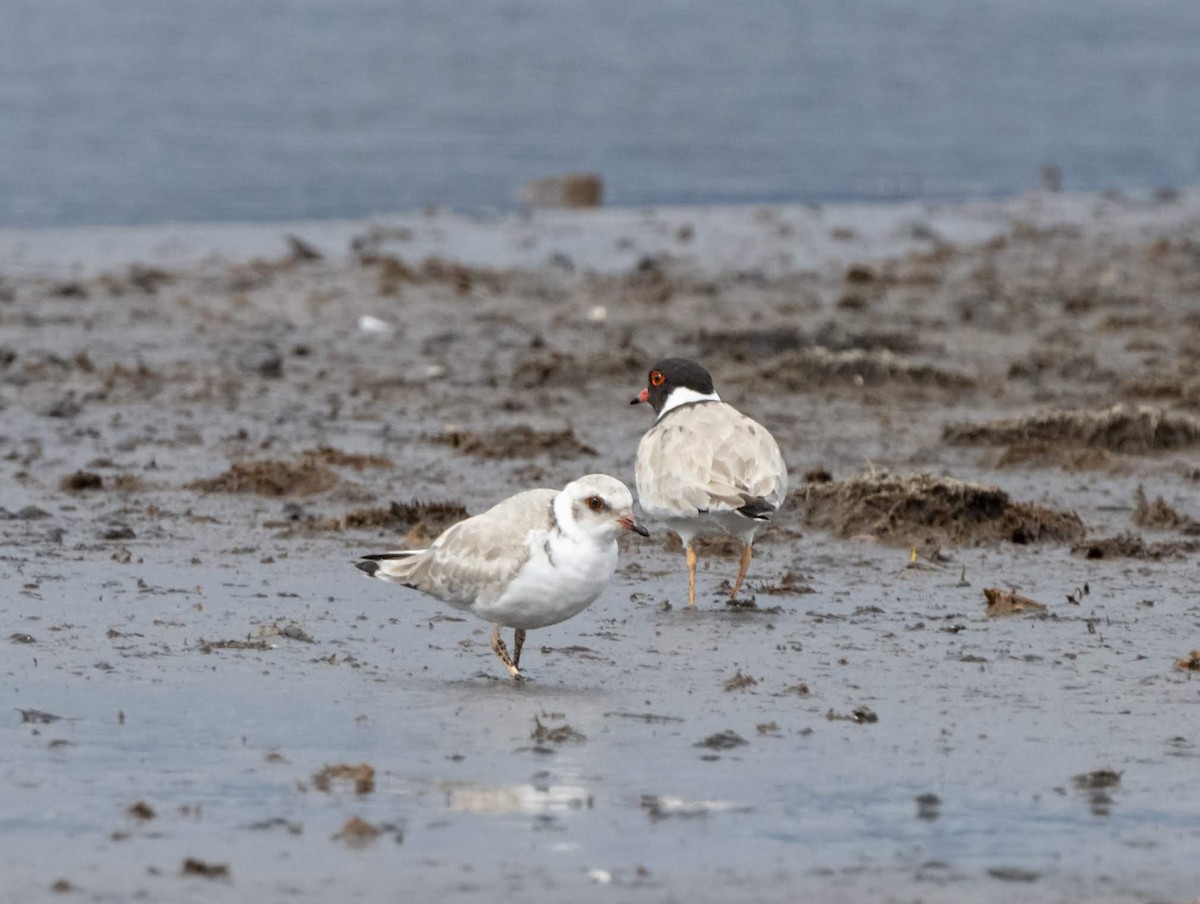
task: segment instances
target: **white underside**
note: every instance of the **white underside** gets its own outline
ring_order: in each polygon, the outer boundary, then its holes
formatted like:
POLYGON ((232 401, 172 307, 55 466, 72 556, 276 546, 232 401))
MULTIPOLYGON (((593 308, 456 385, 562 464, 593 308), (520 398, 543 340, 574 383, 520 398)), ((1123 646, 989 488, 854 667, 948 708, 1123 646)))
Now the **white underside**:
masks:
POLYGON ((647 507, 646 512, 649 519, 677 533, 686 547, 697 537, 717 535, 729 535, 747 544, 752 543, 755 534, 766 522, 746 517, 734 511, 711 512, 694 516, 682 517, 664 512, 660 514, 647 507))
POLYGON ((470 611, 484 620, 507 627, 529 629, 544 627, 567 619, 581 612, 601 595, 617 564, 618 549, 615 539, 600 543, 590 538, 570 539, 555 531, 548 533, 539 531, 530 536, 532 554, 501 594, 491 602, 477 601, 470 606, 470 611), (549 555, 545 552, 549 536, 549 555))

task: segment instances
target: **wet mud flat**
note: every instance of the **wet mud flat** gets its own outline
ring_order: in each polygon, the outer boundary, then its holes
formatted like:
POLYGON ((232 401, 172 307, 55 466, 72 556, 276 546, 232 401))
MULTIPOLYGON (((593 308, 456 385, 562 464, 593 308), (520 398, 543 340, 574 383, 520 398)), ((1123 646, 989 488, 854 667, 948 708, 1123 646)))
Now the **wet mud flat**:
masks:
POLYGON ((0 605, 7 716, 0 719, 0 900, 391 900, 395 895, 595 900, 1193 901, 1197 893, 1200 623, 1200 235, 1194 197, 1152 203, 1097 198, 978 209, 759 210, 741 219, 678 210, 469 224, 437 215, 321 233, 255 232, 266 253, 184 257, 144 239, 73 267, 68 246, 52 262, 0 255, 0 563, 9 591, 0 605), (360 578, 350 564, 357 553, 427 539, 520 486, 559 485, 584 472, 606 471, 631 482, 634 450, 649 414, 627 404, 653 358, 670 352, 700 357, 725 397, 774 429, 793 473, 787 509, 759 539, 745 597, 728 607, 720 590, 737 568, 732 549, 715 542, 702 551, 698 609, 688 612, 682 555, 667 535, 627 544, 611 589, 584 615, 529 635, 524 685, 502 680, 483 625, 421 597, 360 578))

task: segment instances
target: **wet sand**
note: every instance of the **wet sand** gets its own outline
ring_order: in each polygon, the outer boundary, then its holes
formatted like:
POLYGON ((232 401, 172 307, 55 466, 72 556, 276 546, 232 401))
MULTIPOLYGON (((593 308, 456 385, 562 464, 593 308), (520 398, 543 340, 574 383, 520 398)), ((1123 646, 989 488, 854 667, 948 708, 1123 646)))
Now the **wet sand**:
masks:
POLYGON ((619 211, 474 220, 436 213, 367 223, 0 234, 0 516, 7 595, 0 607, 9 716, 0 721, 0 900, 205 901, 519 897, 528 900, 1192 901, 1200 891, 1197 684, 1187 658, 1200 644, 1200 454, 1200 194, 1162 200, 1037 196, 996 205, 619 211), (719 589, 737 563, 719 543, 702 556, 697 610, 687 611, 683 557, 664 534, 625 545, 618 577, 597 604, 573 620, 529 635, 525 685, 503 681, 484 626, 413 593, 362 579, 350 564, 358 553, 433 535, 460 507, 476 512, 514 490, 604 470, 632 483, 633 453, 650 411, 627 405, 656 355, 696 355, 712 369, 722 396, 773 428, 792 470, 793 492, 778 522, 760 535, 743 605, 728 608, 719 589), (985 588, 1035 601, 1011 616, 989 617, 985 588), (366 764, 368 770, 329 779, 325 766, 366 764))

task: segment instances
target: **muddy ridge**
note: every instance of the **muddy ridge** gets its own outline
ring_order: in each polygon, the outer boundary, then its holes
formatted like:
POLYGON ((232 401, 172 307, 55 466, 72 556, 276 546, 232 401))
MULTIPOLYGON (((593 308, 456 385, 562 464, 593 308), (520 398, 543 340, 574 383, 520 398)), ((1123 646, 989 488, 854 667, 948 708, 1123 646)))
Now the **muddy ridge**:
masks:
POLYGON ((340 479, 336 473, 311 459, 305 459, 298 462, 290 462, 279 460, 269 460, 235 463, 225 472, 215 477, 194 481, 188 485, 188 489, 209 493, 254 494, 268 496, 306 496, 325 492, 338 484, 340 479))
POLYGON ((461 504, 452 502, 425 502, 415 501, 404 503, 393 501, 389 506, 355 510, 345 515, 336 525, 349 530, 370 530, 391 535, 402 534, 405 548, 417 548, 426 546, 452 525, 468 517, 469 513, 461 504))
POLYGON ((854 349, 838 351, 817 347, 810 349, 781 354, 756 370, 754 379, 787 391, 800 392, 832 386, 908 388, 924 388, 955 391, 969 390, 976 386, 975 378, 968 374, 931 364, 919 363, 904 359, 886 350, 868 350, 854 349))
POLYGON ((556 458, 594 457, 597 453, 594 448, 578 439, 571 428, 543 431, 534 429, 526 425, 515 425, 484 433, 456 428, 431 437, 431 441, 448 446, 458 453, 484 459, 500 459, 525 458, 543 454, 556 458))
POLYGON ((1112 559, 1123 559, 1158 560, 1188 556, 1200 552, 1200 539, 1192 540, 1174 540, 1154 542, 1148 542, 1140 535, 1129 532, 1110 537, 1090 539, 1072 545, 1072 552, 1089 560, 1112 559))
POLYGON ((998 445, 1039 441, 1101 449, 1116 453, 1135 454, 1191 448, 1200 445, 1200 421, 1189 415, 1168 412, 1162 409, 1145 406, 1133 407, 1118 405, 1102 411, 1065 410, 982 423, 959 423, 946 426, 942 434, 944 441, 957 445, 998 445))
POLYGON ((1084 535, 1085 528, 1078 515, 1027 503, 1014 502, 1004 490, 991 485, 926 474, 905 475, 873 471, 856 474, 843 480, 811 483, 793 492, 788 502, 803 512, 803 523, 844 537, 868 535, 887 543, 901 545, 941 545, 958 546, 997 542, 1021 544, 1072 541, 1084 535))

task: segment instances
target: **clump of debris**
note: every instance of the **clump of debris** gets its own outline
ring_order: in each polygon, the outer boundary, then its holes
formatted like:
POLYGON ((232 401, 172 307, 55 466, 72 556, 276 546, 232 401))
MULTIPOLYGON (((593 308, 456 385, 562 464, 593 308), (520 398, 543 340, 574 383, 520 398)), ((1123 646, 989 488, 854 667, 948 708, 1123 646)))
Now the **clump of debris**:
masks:
POLYGON ((1124 454, 1135 454, 1182 449, 1200 445, 1200 420, 1190 415, 1171 413, 1155 407, 1118 405, 1102 410, 1055 410, 1019 418, 1005 419, 982 423, 962 423, 949 425, 943 429, 943 440, 954 445, 1002 445, 1040 441, 1078 447, 1097 448, 1124 454))
POLYGON ((559 430, 538 431, 525 424, 502 428, 486 433, 455 429, 431 437, 432 441, 446 445, 459 453, 485 459, 529 458, 543 453, 555 458, 570 458, 582 456, 596 456, 596 450, 578 439, 570 427, 559 430))
POLYGON ((797 509, 803 509, 806 524, 844 537, 865 534, 887 543, 910 546, 923 544, 968 545, 1003 541, 1019 544, 1072 541, 1083 537, 1086 528, 1076 514, 1012 500, 1004 490, 992 485, 927 474, 901 475, 885 471, 867 471, 840 480, 809 483, 795 491, 797 509))
POLYGON ((224 473, 215 477, 195 481, 186 488, 206 492, 215 492, 239 494, 253 494, 278 497, 283 496, 306 496, 324 492, 339 483, 340 477, 335 473, 309 456, 298 462, 267 460, 235 463, 224 473))

